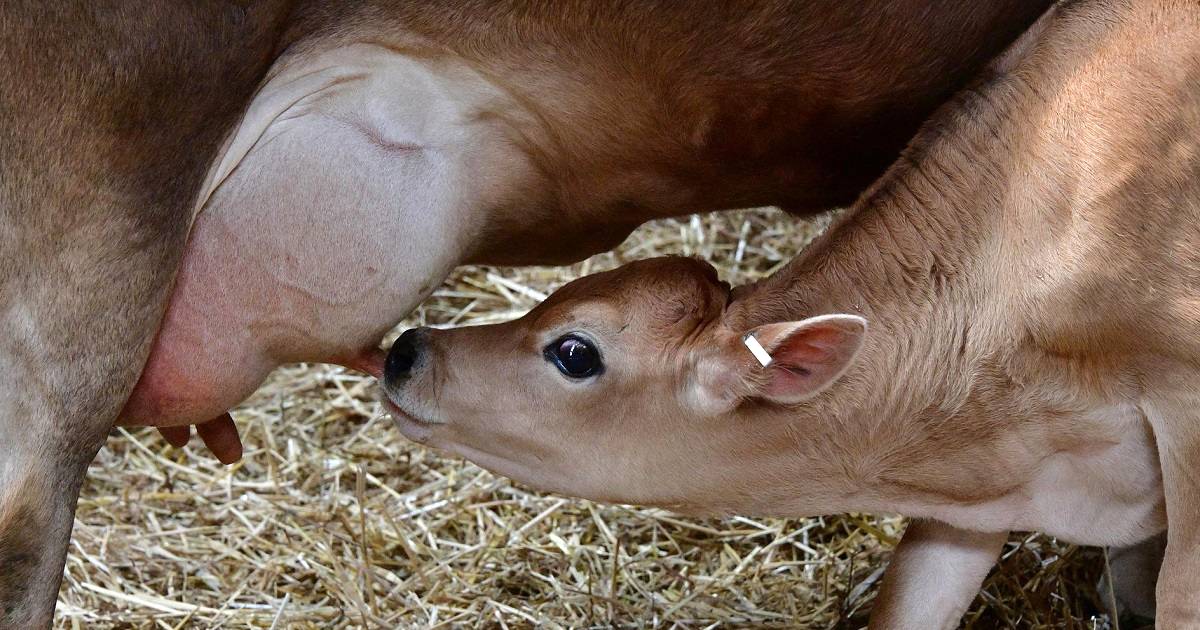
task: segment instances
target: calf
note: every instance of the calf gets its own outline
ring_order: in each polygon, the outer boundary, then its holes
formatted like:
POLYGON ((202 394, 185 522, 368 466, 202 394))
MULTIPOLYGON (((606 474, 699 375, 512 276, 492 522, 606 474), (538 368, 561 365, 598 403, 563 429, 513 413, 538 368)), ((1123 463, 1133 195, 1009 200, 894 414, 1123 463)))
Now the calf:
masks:
POLYGON ((637 0, 501 1, 436 0, 74 1, 9 0, 0 9, 0 381, 0 628, 48 625, 82 474, 119 413, 125 423, 165 425, 170 440, 186 441, 189 423, 202 423, 201 435, 228 461, 241 452, 227 409, 252 391, 273 366, 287 361, 331 361, 362 367, 383 334, 460 262, 543 263, 574 261, 614 244, 638 224, 654 217, 756 204, 783 204, 804 212, 848 200, 882 170, 930 111, 1037 17, 1050 0, 1004 0, 982 4, 937 0, 713 1, 700 11, 693 4, 637 0))
POLYGON ((278 58, 198 193, 204 207, 193 229, 174 293, 141 380, 122 414, 124 423, 168 426, 171 440, 186 441, 188 425, 221 418, 201 428, 226 461, 239 453, 227 410, 249 395, 277 364, 305 361, 368 366, 380 338, 460 263, 538 264, 575 262, 616 245, 636 226, 650 219, 720 209, 777 204, 802 215, 849 202, 891 162, 922 120, 1049 4, 1047 0, 968 4, 947 0, 847 2, 717 2, 702 12, 687 4, 624 1, 578 4, 506 2, 469 4, 446 0, 355 9, 337 17, 341 28, 302 19, 295 29, 315 31, 278 58))
POLYGON ((899 512, 915 518, 896 553, 872 617, 875 627, 955 627, 1011 530, 1038 530, 1085 545, 1127 545, 1171 527, 1157 589, 1159 627, 1200 626, 1200 298, 1200 3, 1163 0, 1077 2, 1060 7, 996 64, 993 78, 959 96, 931 120, 899 161, 816 243, 771 278, 732 291, 703 263, 679 257, 644 261, 569 283, 519 321, 445 331, 414 329, 401 336, 388 355, 383 386, 389 407, 404 434, 540 488, 603 501, 655 504, 689 512, 804 516, 846 511, 899 512))

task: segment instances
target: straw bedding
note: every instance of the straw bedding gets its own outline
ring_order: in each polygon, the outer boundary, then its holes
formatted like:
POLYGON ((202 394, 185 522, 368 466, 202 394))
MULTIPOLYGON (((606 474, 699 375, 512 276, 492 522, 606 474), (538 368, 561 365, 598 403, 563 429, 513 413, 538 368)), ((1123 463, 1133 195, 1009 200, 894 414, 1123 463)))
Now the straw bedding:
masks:
MULTIPOLYGON (((372 379, 327 365, 282 367, 236 414, 248 450, 241 464, 222 467, 198 443, 174 450, 150 430, 116 430, 93 465, 82 493, 59 603, 57 626, 72 628, 300 628, 409 627, 568 628, 656 627, 669 628, 772 627, 862 628, 889 554, 905 527, 901 518, 848 515, 809 519, 685 519, 660 510, 597 504, 540 494, 463 462, 406 442, 380 412, 372 379)), ((671 253, 701 256, 719 267, 724 278, 738 285, 764 276, 785 262, 827 222, 798 222, 774 210, 756 210, 657 222, 638 231, 616 251, 567 268, 462 268, 403 324, 447 326, 496 322, 516 317, 568 280, 633 259, 671 253)), ((1107 606, 1093 587, 1104 568, 1100 552, 1028 534, 1014 536, 963 623, 972 628, 1109 628, 1107 606)))

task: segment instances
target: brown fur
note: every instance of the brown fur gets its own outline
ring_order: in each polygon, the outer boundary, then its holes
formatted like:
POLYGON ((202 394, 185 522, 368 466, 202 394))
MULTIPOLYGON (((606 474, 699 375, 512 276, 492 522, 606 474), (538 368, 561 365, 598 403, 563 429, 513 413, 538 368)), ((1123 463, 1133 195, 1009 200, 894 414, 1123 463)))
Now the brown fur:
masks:
MULTIPOLYGON (((282 64, 356 41, 438 65, 466 65, 505 89, 523 112, 507 124, 539 174, 519 204, 501 197, 472 209, 486 217, 462 259, 500 262, 570 262, 616 242, 638 223, 657 216, 759 203, 783 203, 808 212, 847 199, 880 171, 924 116, 1032 19, 1049 2, 996 2, 971 7, 949 0, 866 3, 718 2, 708 9, 666 2, 387 2, 339 3, 272 0, 253 2, 38 2, 18 0, 0 8, 0 361, 0 507, 0 626, 22 628, 49 625, 75 499, 85 468, 135 383, 166 301, 205 179, 259 87, 282 64)), ((338 347, 305 360, 332 360, 361 349, 338 347)), ((413 149, 370 135, 376 147, 389 152, 413 149)), ((276 357, 304 354, 285 338, 276 357)), ((374 326, 386 327, 404 314, 391 311, 374 326)), ((285 313, 303 320, 302 305, 285 313)), ((241 209, 257 212, 260 197, 241 209)), ((281 238, 273 232, 244 238, 281 238)))
POLYGON ((1127 545, 1168 528, 1167 550, 1158 582, 1158 623, 1163 627, 1200 627, 1200 491, 1194 471, 1200 464, 1200 227, 1200 6, 1193 2, 1096 0, 1066 4, 995 65, 992 76, 942 108, 899 160, 824 237, 770 279, 735 291, 725 309, 699 308, 700 322, 672 325, 676 302, 726 292, 698 264, 669 259, 644 261, 567 286, 522 320, 495 326, 427 333, 412 373, 387 375, 385 389, 402 432, 536 486, 595 499, 656 504, 701 511, 804 515, 841 511, 894 511, 920 518, 898 553, 873 619, 878 627, 955 627, 1010 529, 1038 529, 1084 544, 1127 545), (828 368, 829 380, 812 384, 801 402, 784 402, 768 388, 790 365, 761 367, 741 343, 745 334, 760 334, 770 352, 785 331, 837 312, 868 320, 861 351, 843 374, 821 336, 806 351, 814 358, 789 377, 804 385, 810 368, 828 368), (606 367, 598 376, 571 380, 536 352, 568 331, 594 340, 606 367), (533 353, 510 351, 517 339, 533 353))
MULTIPOLYGON (((224 412, 251 393, 273 367, 293 361, 370 365, 380 336, 462 261, 520 263, 568 262, 608 247, 649 218, 749 204, 783 203, 802 213, 846 198, 878 172, 929 109, 1045 6, 1046 2, 959 3, 940 0, 846 4, 835 2, 715 2, 704 12, 677 4, 615 1, 604 3, 378 3, 300 7, 287 32, 288 46, 260 88, 214 169, 162 327, 144 373, 122 416, 124 422, 169 427, 172 441, 187 441, 187 425, 221 417, 203 436, 226 435, 220 443, 236 444, 236 428, 224 412), (368 260, 360 275, 341 273, 368 260)), ((217 456, 236 460, 237 449, 217 456)))
POLYGON ((0 332, 5 387, 0 394, 1 432, 6 442, 0 456, 0 628, 49 626, 81 476, 135 382, 163 307, 189 223, 191 205, 219 142, 273 57, 273 29, 285 7, 264 3, 247 9, 223 3, 71 3, 13 2, 0 12, 0 217, 0 332))
POLYGON ((363 23, 400 23, 436 51, 452 50, 531 109, 539 124, 533 132, 525 120, 506 121, 519 133, 514 139, 548 180, 542 195, 500 214, 481 237, 487 248, 472 253, 469 261, 496 264, 567 263, 615 245, 637 225, 649 219, 715 209, 777 205, 803 215, 848 203, 886 167, 928 114, 1048 5, 1044 2, 964 3, 922 0, 871 3, 817 2, 715 2, 699 12, 692 4, 667 1, 620 0, 598 5, 467 3, 442 0, 416 6, 381 2, 363 10, 363 23))

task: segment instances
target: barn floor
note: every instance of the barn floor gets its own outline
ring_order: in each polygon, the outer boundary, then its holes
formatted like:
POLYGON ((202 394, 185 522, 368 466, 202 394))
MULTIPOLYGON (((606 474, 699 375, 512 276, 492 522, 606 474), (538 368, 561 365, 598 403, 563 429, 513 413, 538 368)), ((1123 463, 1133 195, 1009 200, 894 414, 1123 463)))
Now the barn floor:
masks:
MULTIPOLYGON (((221 467, 196 440, 185 450, 172 449, 151 430, 115 431, 93 466, 82 494, 58 608, 58 628, 563 627, 659 627, 668 628, 765 627, 858 628, 864 626, 888 554, 905 527, 902 519, 852 515, 807 519, 685 519, 660 510, 604 505, 539 494, 468 464, 406 442, 380 412, 372 379, 325 365, 284 367, 236 414, 247 450, 238 466, 221 467)), ((766 275, 788 259, 826 223, 804 223, 769 209, 655 223, 641 229, 616 251, 568 268, 463 268, 403 326, 483 323, 513 319, 567 280, 629 260, 667 253, 698 255, 717 265, 723 277, 737 285, 766 275)), ((1037 535, 1015 535, 965 620, 965 628, 1109 628, 1104 602, 1093 587, 1103 569, 1102 554, 1037 535)))

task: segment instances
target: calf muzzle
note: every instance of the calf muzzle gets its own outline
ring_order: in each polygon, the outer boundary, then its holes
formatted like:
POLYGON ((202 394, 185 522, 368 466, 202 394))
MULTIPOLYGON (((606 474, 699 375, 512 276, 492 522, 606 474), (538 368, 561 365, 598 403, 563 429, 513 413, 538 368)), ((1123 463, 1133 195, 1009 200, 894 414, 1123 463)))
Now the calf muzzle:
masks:
POLYGON ((418 364, 427 334, 427 328, 414 328, 406 331, 394 342, 387 356, 384 371, 384 379, 387 386, 391 388, 402 386, 412 373, 414 367, 418 364))

